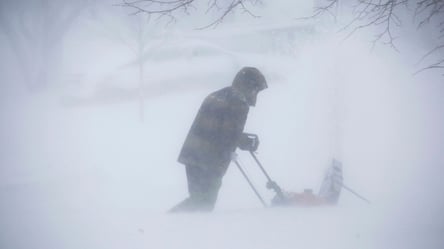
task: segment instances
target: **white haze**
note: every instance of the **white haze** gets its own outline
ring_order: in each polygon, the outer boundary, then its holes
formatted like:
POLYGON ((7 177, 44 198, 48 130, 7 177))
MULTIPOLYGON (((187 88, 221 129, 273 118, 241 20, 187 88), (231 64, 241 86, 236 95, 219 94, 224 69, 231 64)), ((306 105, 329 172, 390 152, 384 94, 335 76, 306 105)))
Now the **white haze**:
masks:
MULTIPOLYGON (((441 74, 429 70, 414 77, 415 63, 433 43, 415 33, 399 41, 400 54, 386 46, 378 46, 371 52, 372 29, 365 30, 346 40, 343 33, 336 33, 340 25, 332 25, 331 20, 297 22, 289 9, 298 7, 301 16, 310 13, 311 5, 301 6, 276 0, 257 10, 263 17, 257 19, 246 16, 231 17, 215 29, 198 31, 191 28, 210 21, 213 17, 188 18, 168 28, 153 27, 153 52, 173 51, 166 63, 159 59, 145 67, 147 89, 143 112, 145 121, 140 121, 138 95, 126 95, 124 89, 137 89, 138 67, 125 66, 136 58, 127 47, 103 35, 103 28, 88 14, 82 14, 65 37, 57 80, 47 90, 29 93, 23 86, 16 60, 2 32, 0 38, 1 63, 0 190, 0 248, 10 249, 65 248, 79 249, 144 248, 238 248, 242 249, 329 248, 444 248, 443 178, 444 172, 444 88, 441 74), (244 65, 258 66, 268 80, 269 88, 258 96, 257 106, 251 109, 245 130, 259 135, 261 140, 258 156, 270 174, 287 191, 298 191, 311 187, 316 192, 325 171, 334 156, 343 162, 345 183, 370 200, 370 206, 344 190, 336 207, 264 209, 236 168, 231 165, 225 178, 214 213, 169 215, 165 211, 187 196, 185 170, 176 160, 184 139, 199 106, 207 94, 229 84, 237 71, 244 65), (276 38, 277 45, 267 42, 272 35, 267 31, 293 25, 310 28, 296 35, 293 46, 276 38), (193 47, 209 49, 210 57, 190 59, 193 47), (106 98, 106 89, 116 89, 117 98, 106 98)), ((265 187, 265 180, 246 152, 239 152, 240 160, 255 184, 268 201, 274 196, 265 187)), ((104 1, 95 10, 113 30, 124 30, 124 15, 104 1)))

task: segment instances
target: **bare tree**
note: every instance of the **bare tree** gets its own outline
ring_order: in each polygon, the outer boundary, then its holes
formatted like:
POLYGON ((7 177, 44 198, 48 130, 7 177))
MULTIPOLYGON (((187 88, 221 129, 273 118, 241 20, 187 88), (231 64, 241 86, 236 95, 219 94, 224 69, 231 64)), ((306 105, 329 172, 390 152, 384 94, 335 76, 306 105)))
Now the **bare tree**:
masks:
POLYGON ((4 34, 16 58, 26 87, 30 90, 36 90, 45 88, 49 83, 51 76, 54 72, 54 68, 58 63, 58 59, 61 55, 61 48, 64 36, 70 28, 74 21, 87 6, 88 0, 74 1, 25 0, 2 0, 0 3, 0 29, 4 34))
POLYGON ((144 103, 146 87, 145 74, 145 61, 144 56, 149 47, 150 43, 155 35, 155 27, 150 22, 150 16, 142 15, 130 15, 125 11, 116 8, 111 4, 105 1, 105 5, 99 5, 93 19, 97 32, 108 39, 127 48, 135 57, 137 61, 138 77, 139 111, 139 117, 141 122, 145 120, 144 113, 144 103))
MULTIPOLYGON (((120 5, 134 10, 133 14, 143 13, 160 18, 169 18, 171 22, 175 22, 179 12, 189 15, 192 10, 196 10, 198 7, 196 6, 198 1, 194 0, 124 0, 120 5)), ((251 6, 261 4, 262 0, 208 0, 205 9, 206 14, 212 11, 218 12, 218 16, 214 20, 209 23, 204 24, 197 29, 204 29, 217 26, 230 14, 235 12, 237 9, 253 17, 258 17, 250 10, 251 6)))
POLYGON ((359 30, 371 27, 379 28, 378 32, 375 36, 373 43, 381 42, 388 45, 397 50, 396 41, 396 31, 403 28, 402 18, 399 15, 406 14, 412 17, 419 30, 427 25, 431 25, 433 29, 438 31, 438 35, 436 38, 439 43, 421 58, 420 63, 433 56, 437 59, 418 70, 417 73, 430 69, 444 69, 444 56, 440 56, 444 51, 444 0, 351 0, 347 1, 339 0, 326 0, 316 7, 313 17, 315 17, 326 14, 331 14, 335 15, 333 10, 344 2, 350 5, 352 9, 353 19, 341 29, 349 31, 348 36, 352 35, 359 30))

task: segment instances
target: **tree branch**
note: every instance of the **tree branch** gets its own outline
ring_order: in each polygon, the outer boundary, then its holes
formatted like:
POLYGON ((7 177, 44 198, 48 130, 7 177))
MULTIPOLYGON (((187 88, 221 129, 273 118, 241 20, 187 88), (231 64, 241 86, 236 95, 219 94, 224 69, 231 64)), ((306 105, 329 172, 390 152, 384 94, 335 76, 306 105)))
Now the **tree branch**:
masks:
MULTIPOLYGON (((176 22, 176 14, 179 10, 189 14, 189 9, 194 8, 193 4, 197 1, 193 0, 136 0, 132 1, 126 0, 121 0, 124 1, 116 6, 119 6, 129 8, 135 11, 131 14, 139 14, 143 13, 149 15, 154 15, 159 17, 157 18, 162 18, 166 17, 170 19, 170 22, 176 22)), ((223 22, 223 21, 228 14, 233 13, 237 9, 239 9, 253 17, 257 17, 244 5, 248 2, 254 5, 262 2, 259 0, 232 0, 228 7, 221 7, 217 0, 208 0, 205 14, 208 14, 212 10, 222 13, 215 20, 208 24, 196 29, 200 30, 215 27, 223 22)))

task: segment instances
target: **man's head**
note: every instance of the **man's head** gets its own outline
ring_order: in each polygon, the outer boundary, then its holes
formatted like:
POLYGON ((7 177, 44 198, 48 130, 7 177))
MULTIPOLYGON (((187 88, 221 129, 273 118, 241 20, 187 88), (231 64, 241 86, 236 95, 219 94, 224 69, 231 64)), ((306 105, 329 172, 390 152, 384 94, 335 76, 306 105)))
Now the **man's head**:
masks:
POLYGON ((251 67, 244 67, 238 72, 233 81, 232 86, 239 91, 245 96, 247 103, 251 106, 255 106, 258 92, 262 91, 268 87, 265 78, 261 72, 257 68, 251 67))

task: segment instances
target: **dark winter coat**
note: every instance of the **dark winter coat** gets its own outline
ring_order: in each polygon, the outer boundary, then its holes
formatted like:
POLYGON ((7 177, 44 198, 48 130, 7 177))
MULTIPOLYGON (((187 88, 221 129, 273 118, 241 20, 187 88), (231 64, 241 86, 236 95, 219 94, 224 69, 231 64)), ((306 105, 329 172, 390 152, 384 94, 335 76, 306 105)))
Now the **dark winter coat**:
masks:
POLYGON ((200 108, 187 136, 179 156, 178 162, 187 165, 195 165, 203 167, 215 167, 219 166, 224 167, 228 166, 231 160, 231 153, 235 151, 239 139, 243 131, 248 114, 249 108, 242 94, 237 91, 232 87, 226 87, 211 94, 205 99, 200 108))

